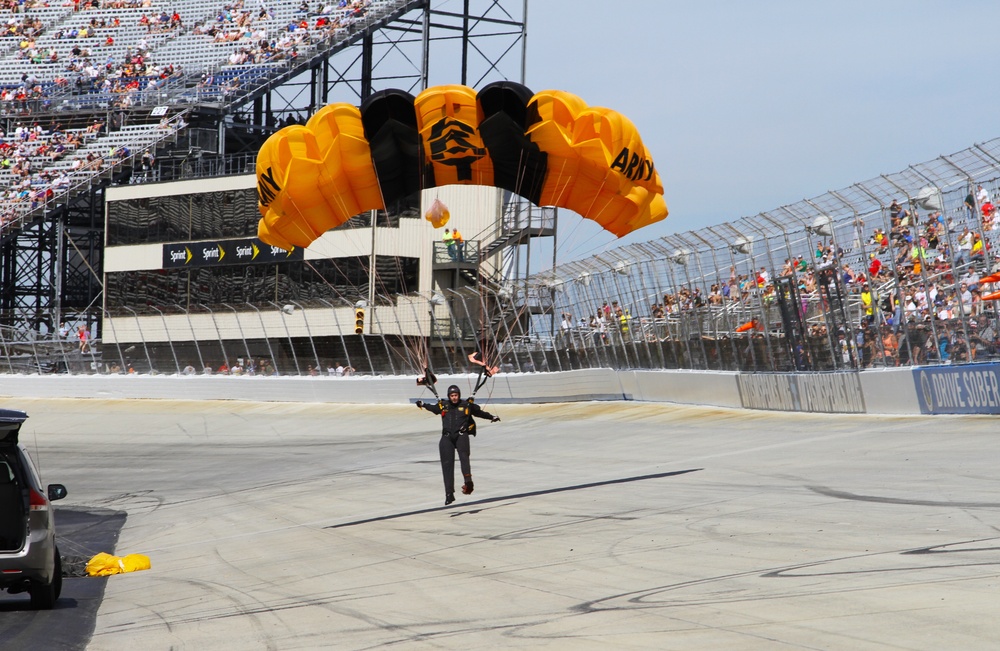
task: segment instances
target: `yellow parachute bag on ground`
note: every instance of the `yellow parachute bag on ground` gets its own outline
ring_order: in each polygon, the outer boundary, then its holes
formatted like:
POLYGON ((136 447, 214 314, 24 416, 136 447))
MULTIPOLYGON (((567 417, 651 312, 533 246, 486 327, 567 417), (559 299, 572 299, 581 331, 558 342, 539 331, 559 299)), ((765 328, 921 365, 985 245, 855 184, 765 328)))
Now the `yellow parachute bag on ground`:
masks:
POLYGON ((102 552, 94 556, 86 565, 86 571, 88 575, 94 577, 105 576, 136 571, 147 570, 151 568, 151 562, 148 556, 140 554, 132 554, 120 557, 102 552))

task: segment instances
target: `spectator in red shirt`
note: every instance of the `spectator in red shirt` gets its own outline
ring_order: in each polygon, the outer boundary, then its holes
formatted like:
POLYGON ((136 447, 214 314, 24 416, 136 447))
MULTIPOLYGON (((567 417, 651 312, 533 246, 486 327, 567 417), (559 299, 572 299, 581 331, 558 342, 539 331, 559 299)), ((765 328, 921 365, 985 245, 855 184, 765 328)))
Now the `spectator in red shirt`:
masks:
POLYGON ((882 264, 880 260, 877 258, 875 253, 871 253, 870 256, 871 261, 868 269, 870 278, 874 279, 879 276, 882 264))

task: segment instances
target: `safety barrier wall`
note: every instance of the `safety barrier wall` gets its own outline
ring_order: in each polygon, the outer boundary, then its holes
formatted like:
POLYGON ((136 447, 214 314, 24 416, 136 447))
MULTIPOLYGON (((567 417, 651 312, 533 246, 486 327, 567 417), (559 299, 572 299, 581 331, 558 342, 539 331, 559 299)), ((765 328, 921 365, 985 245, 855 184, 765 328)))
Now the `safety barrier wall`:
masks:
POLYGON ((931 367, 916 369, 913 373, 914 391, 916 395, 920 412, 926 414, 1000 414, 1000 364, 979 364, 948 367, 931 367))
MULTIPOLYGON (((0 375, 0 395, 16 398, 147 399, 192 400, 236 400, 260 402, 322 402, 346 404, 401 404, 419 399, 428 400, 434 398, 429 390, 416 385, 414 377, 330 377, 326 376, 308 377, 295 376, 277 377, 106 375, 47 376, 30 375, 0 375)), ((560 373, 500 374, 486 384, 477 397, 481 403, 503 403, 567 402, 591 400, 620 400, 633 398, 625 394, 617 372, 610 369, 587 369, 560 373)), ((476 380, 476 375, 465 374, 454 376, 439 375, 438 388, 442 393, 449 384, 458 384, 466 396, 470 394, 476 380)), ((17 407, 9 402, 6 407, 17 407)))
MULTIPOLYGON (((477 396, 478 402, 494 404, 629 400, 723 407, 819 413, 854 413, 908 415, 929 414, 1000 414, 1000 363, 957 366, 878 370, 855 373, 797 374, 744 374, 726 372, 589 369, 547 373, 500 373, 487 383, 477 396)), ((419 399, 433 399, 429 390, 416 385, 413 377, 277 377, 98 375, 52 376, 28 375, 0 375, 0 395, 11 399, 0 401, 0 406, 15 407, 17 398, 228 400, 263 402, 321 402, 346 404, 403 404, 419 399)), ((438 389, 455 383, 468 395, 476 381, 475 374, 439 375, 438 389)))

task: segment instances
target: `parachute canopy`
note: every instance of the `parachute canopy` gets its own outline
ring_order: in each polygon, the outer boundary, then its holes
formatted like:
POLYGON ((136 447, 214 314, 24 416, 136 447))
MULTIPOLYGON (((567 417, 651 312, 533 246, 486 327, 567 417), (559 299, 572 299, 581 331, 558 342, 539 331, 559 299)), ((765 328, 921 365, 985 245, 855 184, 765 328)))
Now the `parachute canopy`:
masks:
POLYGON ((536 204, 569 208, 620 237, 668 216, 661 180, 636 128, 626 117, 608 108, 590 107, 573 93, 551 90, 533 94, 523 85, 506 81, 489 84, 478 92, 466 86, 448 85, 429 88, 415 97, 402 90, 386 90, 373 94, 359 107, 335 103, 322 108, 304 124, 285 127, 268 138, 259 152, 256 169, 260 219, 257 236, 266 243, 288 249, 294 246, 307 247, 324 232, 365 211, 394 206, 423 189, 452 184, 497 186, 515 193, 536 204))
POLYGON ((425 214, 425 219, 433 224, 433 228, 440 228, 447 224, 450 218, 450 212, 446 205, 437 198, 435 198, 431 206, 425 214))

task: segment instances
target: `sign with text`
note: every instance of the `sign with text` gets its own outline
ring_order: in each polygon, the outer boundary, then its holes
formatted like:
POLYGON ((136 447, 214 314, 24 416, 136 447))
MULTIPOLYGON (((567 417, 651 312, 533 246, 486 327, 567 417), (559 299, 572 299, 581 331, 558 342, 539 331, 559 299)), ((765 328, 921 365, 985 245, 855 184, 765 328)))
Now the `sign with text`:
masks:
POLYGON ((296 260, 303 260, 303 249, 299 247, 287 250, 267 244, 256 238, 233 240, 192 242, 163 244, 163 253, 162 268, 167 269, 190 267, 275 263, 296 260))
POLYGON ((913 375, 921 413, 926 414, 1000 414, 1000 364, 971 364, 958 366, 926 367, 914 369, 913 375))
POLYGON ((825 413, 866 413, 858 373, 841 373, 788 374, 772 373, 738 374, 737 380, 742 406, 749 409, 755 409, 825 413))

